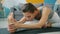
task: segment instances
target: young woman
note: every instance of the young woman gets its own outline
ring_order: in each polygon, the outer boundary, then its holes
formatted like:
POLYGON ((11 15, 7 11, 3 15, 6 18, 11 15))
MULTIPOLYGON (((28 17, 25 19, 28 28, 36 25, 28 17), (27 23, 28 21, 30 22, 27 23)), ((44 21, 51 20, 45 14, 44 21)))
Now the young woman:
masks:
POLYGON ((33 4, 29 3, 27 3, 23 5, 25 6, 22 7, 24 17, 22 17, 22 19, 18 21, 16 21, 13 17, 13 12, 10 14, 8 18, 9 24, 11 23, 14 24, 10 26, 12 26, 11 29, 8 30, 11 32, 15 32, 15 27, 16 29, 21 28, 30 28, 28 29, 33 28, 41 28, 45 26, 48 27, 53 26, 51 27, 55 26, 58 27, 59 25, 58 26, 53 23, 60 23, 60 21, 58 21, 59 19, 58 15, 55 13, 57 12, 55 12, 48 6, 44 6, 41 8, 36 8, 33 4), (30 24, 23 24, 27 21, 31 21, 35 20, 33 19, 38 20, 38 22, 30 24), (19 22, 19 23, 18 24, 18 22, 19 22), (51 25, 51 23, 52 23, 52 24, 51 25))

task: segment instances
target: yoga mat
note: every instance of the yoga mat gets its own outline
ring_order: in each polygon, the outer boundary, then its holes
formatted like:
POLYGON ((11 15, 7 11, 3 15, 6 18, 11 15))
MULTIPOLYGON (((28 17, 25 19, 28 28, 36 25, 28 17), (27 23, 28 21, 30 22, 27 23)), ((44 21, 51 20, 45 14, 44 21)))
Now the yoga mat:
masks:
MULTIPOLYGON (((48 28, 36 29, 32 29, 19 31, 14 33, 15 34, 33 34, 42 33, 53 32, 58 32, 59 31, 60 33, 60 28, 56 28, 54 27, 52 28, 48 28)), ((4 28, 0 29, 0 34, 10 34, 7 29, 8 28, 4 28)))

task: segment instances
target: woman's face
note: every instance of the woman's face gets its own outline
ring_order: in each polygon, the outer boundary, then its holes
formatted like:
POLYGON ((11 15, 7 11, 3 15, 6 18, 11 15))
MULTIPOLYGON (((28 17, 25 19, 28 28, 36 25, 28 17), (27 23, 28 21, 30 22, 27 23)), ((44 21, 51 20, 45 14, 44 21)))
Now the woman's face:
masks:
POLYGON ((35 13, 25 12, 27 13, 23 13, 23 14, 26 18, 28 20, 33 20, 36 14, 35 13))

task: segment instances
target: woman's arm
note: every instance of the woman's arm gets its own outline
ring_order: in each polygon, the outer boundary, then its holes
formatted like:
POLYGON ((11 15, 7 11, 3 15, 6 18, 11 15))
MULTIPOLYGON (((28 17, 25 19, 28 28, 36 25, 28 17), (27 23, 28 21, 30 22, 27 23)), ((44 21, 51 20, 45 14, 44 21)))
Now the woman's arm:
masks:
POLYGON ((16 22, 22 23, 26 22, 26 18, 24 17, 22 18, 18 21, 16 22))

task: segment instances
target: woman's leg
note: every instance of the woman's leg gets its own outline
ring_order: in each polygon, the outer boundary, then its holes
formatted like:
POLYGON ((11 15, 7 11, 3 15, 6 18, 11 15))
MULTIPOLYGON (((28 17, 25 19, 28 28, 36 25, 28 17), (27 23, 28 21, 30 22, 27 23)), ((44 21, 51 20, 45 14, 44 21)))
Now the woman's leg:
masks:
POLYGON ((54 12, 54 14, 51 20, 53 22, 55 23, 52 23, 52 27, 60 27, 60 18, 56 12, 54 12))

